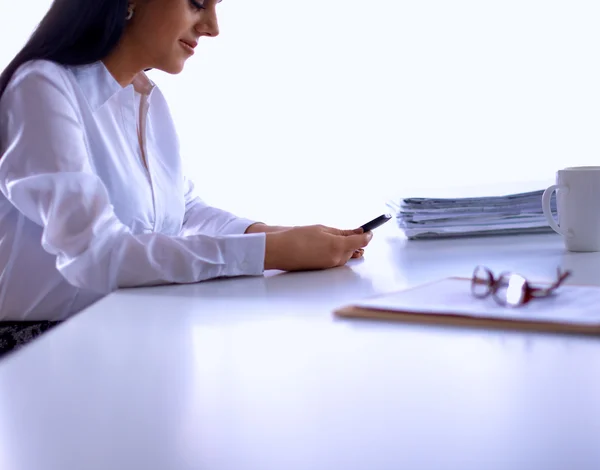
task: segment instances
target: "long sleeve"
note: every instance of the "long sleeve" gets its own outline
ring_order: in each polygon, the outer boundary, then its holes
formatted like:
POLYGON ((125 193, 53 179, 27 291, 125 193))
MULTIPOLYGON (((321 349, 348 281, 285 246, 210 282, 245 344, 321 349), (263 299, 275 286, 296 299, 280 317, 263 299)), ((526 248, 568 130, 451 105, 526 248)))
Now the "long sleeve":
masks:
POLYGON ((185 201, 186 207, 184 221, 182 228, 181 235, 186 236, 194 235, 200 233, 225 235, 232 234, 243 234, 248 227, 257 222, 249 219, 239 217, 231 213, 221 209, 213 207, 205 203, 195 192, 193 182, 186 178, 185 181, 185 201))
POLYGON ((42 228, 41 242, 44 250, 56 257, 56 267, 65 279, 74 286, 106 294, 119 287, 151 285, 166 283, 189 283, 216 277, 261 274, 264 268, 265 234, 212 236, 201 234, 174 237, 158 233, 135 234, 117 218, 106 187, 91 166, 81 120, 64 77, 59 74, 53 76, 33 70, 7 88, 0 102, 0 144, 5 151, 0 160, 0 190, 19 212, 42 228))

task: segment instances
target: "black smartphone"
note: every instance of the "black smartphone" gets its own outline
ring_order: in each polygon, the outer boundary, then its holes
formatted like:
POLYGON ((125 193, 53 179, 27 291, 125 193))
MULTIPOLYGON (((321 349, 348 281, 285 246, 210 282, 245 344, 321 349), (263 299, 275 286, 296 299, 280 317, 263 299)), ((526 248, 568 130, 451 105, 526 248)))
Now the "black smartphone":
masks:
POLYGON ((388 221, 392 218, 392 215, 388 214, 384 214, 366 223, 359 228, 361 228, 366 232, 370 231, 382 225, 388 221))

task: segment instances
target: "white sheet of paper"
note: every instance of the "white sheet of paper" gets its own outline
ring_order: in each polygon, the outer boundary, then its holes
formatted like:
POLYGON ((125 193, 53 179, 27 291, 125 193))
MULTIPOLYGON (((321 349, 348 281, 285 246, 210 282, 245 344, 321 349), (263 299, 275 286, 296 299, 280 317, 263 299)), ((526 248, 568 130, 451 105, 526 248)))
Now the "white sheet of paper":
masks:
POLYGON ((458 279, 444 279, 439 281, 378 297, 364 300, 355 304, 359 307, 408 312, 444 314, 462 314, 475 317, 514 320, 531 320, 590 325, 600 325, 600 287, 590 286, 576 286, 562 285, 552 297, 533 300, 522 306, 514 308, 499 306, 490 295, 484 299, 476 299, 470 292, 470 280, 458 279))

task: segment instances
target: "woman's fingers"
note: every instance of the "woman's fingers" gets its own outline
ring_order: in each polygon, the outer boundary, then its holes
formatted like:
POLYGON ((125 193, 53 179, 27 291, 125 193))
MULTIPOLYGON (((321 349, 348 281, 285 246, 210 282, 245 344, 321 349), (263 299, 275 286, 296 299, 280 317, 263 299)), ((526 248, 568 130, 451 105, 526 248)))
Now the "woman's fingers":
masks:
POLYGON ((353 252, 356 250, 366 247, 371 240, 373 236, 372 232, 366 232, 368 233, 355 234, 346 236, 343 240, 346 246, 346 250, 353 252))
POLYGON ((347 230, 339 229, 331 227, 323 226, 323 230, 327 232, 335 235, 348 236, 352 235, 361 234, 363 233, 363 229, 361 228, 347 230))

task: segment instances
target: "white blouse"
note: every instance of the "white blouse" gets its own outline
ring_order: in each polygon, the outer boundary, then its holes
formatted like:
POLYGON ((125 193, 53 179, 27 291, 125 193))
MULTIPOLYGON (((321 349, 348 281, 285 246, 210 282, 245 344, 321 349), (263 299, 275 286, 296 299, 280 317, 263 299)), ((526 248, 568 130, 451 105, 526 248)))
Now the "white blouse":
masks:
POLYGON ((132 85, 122 88, 101 62, 79 67, 64 67, 49 61, 31 61, 18 68, 0 101, 0 320, 63 320, 119 287, 195 282, 221 276, 260 275, 264 270, 265 234, 243 234, 253 222, 205 204, 194 192, 193 184, 183 176, 177 135, 166 101, 158 88, 143 74, 138 75, 132 85))

